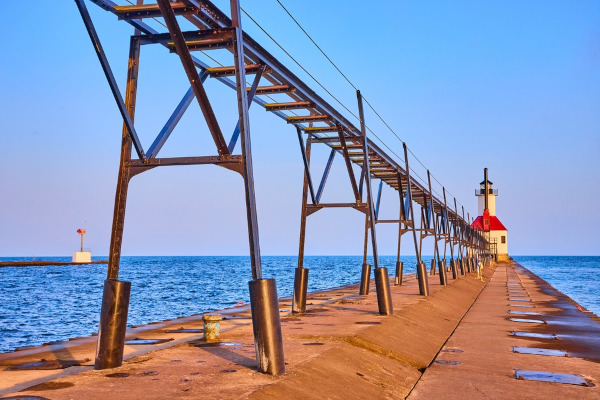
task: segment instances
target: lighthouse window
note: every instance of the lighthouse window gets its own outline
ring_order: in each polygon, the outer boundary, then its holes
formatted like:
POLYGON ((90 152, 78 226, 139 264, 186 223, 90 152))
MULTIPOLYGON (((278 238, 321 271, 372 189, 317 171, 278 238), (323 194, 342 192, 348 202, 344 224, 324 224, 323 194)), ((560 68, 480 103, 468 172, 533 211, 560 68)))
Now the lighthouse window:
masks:
POLYGON ((506 236, 501 236, 501 243, 504 243, 502 244, 506 243, 506 236))

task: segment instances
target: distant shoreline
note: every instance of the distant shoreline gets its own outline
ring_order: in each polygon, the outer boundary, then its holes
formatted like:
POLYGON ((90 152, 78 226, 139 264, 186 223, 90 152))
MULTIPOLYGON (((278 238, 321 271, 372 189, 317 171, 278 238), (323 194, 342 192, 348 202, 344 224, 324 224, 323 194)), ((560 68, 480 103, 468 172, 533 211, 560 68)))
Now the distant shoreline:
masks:
POLYGON ((10 261, 0 262, 0 267, 16 267, 23 266, 21 267, 30 266, 50 266, 75 265, 98 264, 107 264, 109 260, 96 260, 89 262, 82 263, 72 262, 61 262, 53 261, 37 260, 35 261, 10 261))

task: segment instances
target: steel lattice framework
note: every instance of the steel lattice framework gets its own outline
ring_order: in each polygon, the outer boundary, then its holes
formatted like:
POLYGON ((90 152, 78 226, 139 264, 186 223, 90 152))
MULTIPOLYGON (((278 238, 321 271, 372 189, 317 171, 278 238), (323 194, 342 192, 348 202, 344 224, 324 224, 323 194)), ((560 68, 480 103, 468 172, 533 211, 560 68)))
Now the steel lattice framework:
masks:
POLYGON ((122 363, 130 283, 119 281, 119 267, 128 185, 133 176, 158 166, 213 164, 238 172, 244 179, 252 275, 250 295, 259 370, 273 374, 284 373, 284 365, 275 280, 262 278, 260 249, 255 199, 248 109, 254 102, 295 127, 305 171, 304 177, 298 265, 294 289, 293 312, 305 312, 308 269, 303 267, 306 218, 315 212, 332 207, 349 207, 365 213, 365 236, 360 294, 367 294, 371 268, 366 259, 370 233, 380 314, 393 314, 387 269, 379 266, 375 225, 379 223, 396 223, 399 228, 395 284, 402 284, 401 240, 403 233, 412 232, 416 254, 420 294, 428 295, 427 270, 421 259, 423 238, 434 236, 435 249, 430 275, 439 271, 440 283, 446 285, 446 247, 450 249, 453 279, 475 268, 473 256, 485 254, 486 238, 473 229, 464 214, 459 212, 454 198, 454 208, 447 206, 445 188, 442 200, 433 194, 429 172, 427 186, 411 178, 406 145, 404 143, 404 163, 397 161, 366 136, 361 93, 357 91, 360 127, 354 125, 251 37, 242 30, 239 0, 231 0, 231 18, 209 1, 191 0, 174 1, 158 0, 152 4, 120 5, 108 0, 88 0, 136 28, 130 39, 129 63, 125 98, 121 95, 84 0, 75 0, 123 119, 121 157, 116 194, 107 278, 104 292, 96 361, 96 369, 114 367, 122 363), (158 44, 177 54, 190 83, 189 89, 149 148, 145 151, 134 127, 138 72, 141 46, 158 44), (188 157, 160 158, 159 153, 177 124, 194 99, 199 105, 217 150, 217 154, 188 157), (203 83, 209 78, 215 79, 236 91, 238 124, 227 142, 216 118, 203 83), (354 198, 348 203, 325 203, 320 200, 336 154, 342 157, 346 167, 354 198), (398 220, 378 219, 383 183, 397 191, 399 200, 398 220), (318 144, 330 147, 330 154, 318 186, 313 184, 310 165, 312 146, 318 144), (233 55, 232 66, 212 66, 193 56, 193 52, 226 49, 233 55), (144 21, 150 18, 163 18, 167 29, 159 32, 144 21), (281 102, 268 102, 264 97, 273 94, 285 95, 288 100, 281 102), (179 23, 186 21, 198 29, 183 32, 179 23), (372 180, 379 180, 378 196, 373 196, 372 180), (437 245, 443 240, 443 255, 437 245), (239 140, 240 154, 234 154, 239 140), (415 204, 421 211, 415 213, 415 204))

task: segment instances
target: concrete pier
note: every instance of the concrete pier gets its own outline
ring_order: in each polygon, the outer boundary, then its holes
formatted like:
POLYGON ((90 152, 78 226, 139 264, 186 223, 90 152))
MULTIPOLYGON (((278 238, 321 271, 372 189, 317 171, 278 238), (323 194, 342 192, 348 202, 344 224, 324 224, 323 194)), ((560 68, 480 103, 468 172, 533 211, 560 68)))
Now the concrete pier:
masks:
POLYGON ((286 374, 275 377, 257 372, 249 308, 239 307, 219 311, 223 316, 220 345, 201 341, 202 316, 198 315, 129 329, 123 367, 95 372, 92 367, 96 338, 83 338, 0 355, 0 395, 40 396, 53 399, 104 399, 109 398, 132 399, 195 398, 204 397, 229 399, 262 398, 293 399, 432 398, 600 398, 600 324, 593 314, 578 310, 571 300, 517 264, 500 264, 495 268, 485 268, 482 282, 471 273, 442 287, 437 276, 429 277, 430 297, 418 296, 418 283, 414 276, 404 276, 403 286, 390 286, 394 315, 379 316, 374 289, 369 296, 357 295, 357 285, 307 295, 307 313, 291 314, 291 299, 281 299, 279 303, 285 352, 286 374), (578 374, 588 386, 519 380, 515 376, 515 369, 578 374), (515 353, 513 349, 529 348, 566 351, 568 357, 515 353), (556 335, 550 339, 514 336, 510 332, 524 332, 556 335), (132 339, 170 340, 149 345, 132 339), (519 322, 518 319, 536 319, 544 322, 519 322), (67 367, 62 369, 43 369, 58 365, 67 367), (22 369, 25 363, 34 369, 22 369))

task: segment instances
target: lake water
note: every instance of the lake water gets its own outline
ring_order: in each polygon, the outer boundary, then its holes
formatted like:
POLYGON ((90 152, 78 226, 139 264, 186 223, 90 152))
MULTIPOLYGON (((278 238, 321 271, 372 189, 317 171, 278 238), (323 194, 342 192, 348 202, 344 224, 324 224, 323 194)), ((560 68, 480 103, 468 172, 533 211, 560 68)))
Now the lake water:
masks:
MULTIPOLYGON (((36 346, 48 342, 90 335, 97 332, 103 286, 107 266, 103 264, 89 265, 0 268, 0 352, 7 352, 23 346, 36 346)), ((233 306, 240 301, 249 302, 248 283, 251 277, 250 260, 245 257, 122 257, 119 278, 132 282, 128 324, 139 325, 233 306)), ((600 257, 513 257, 520 263, 587 308, 600 315, 600 300, 598 295, 600 266, 600 257)), ((310 268, 308 291, 313 291, 355 283, 360 279, 362 256, 307 256, 304 267, 310 268)), ((294 273, 297 262, 296 256, 263 256, 263 278, 276 278, 279 297, 292 296, 294 273)), ((379 262, 393 274, 395 269, 395 256, 381 256, 379 262)), ((405 274, 415 273, 415 257, 403 257, 405 274)), ((45 260, 70 262, 70 258, 50 257, 45 260)), ((17 261, 23 258, 0 258, 0 261, 17 261)), ((431 257, 424 256, 424 260, 429 267, 431 257)))

